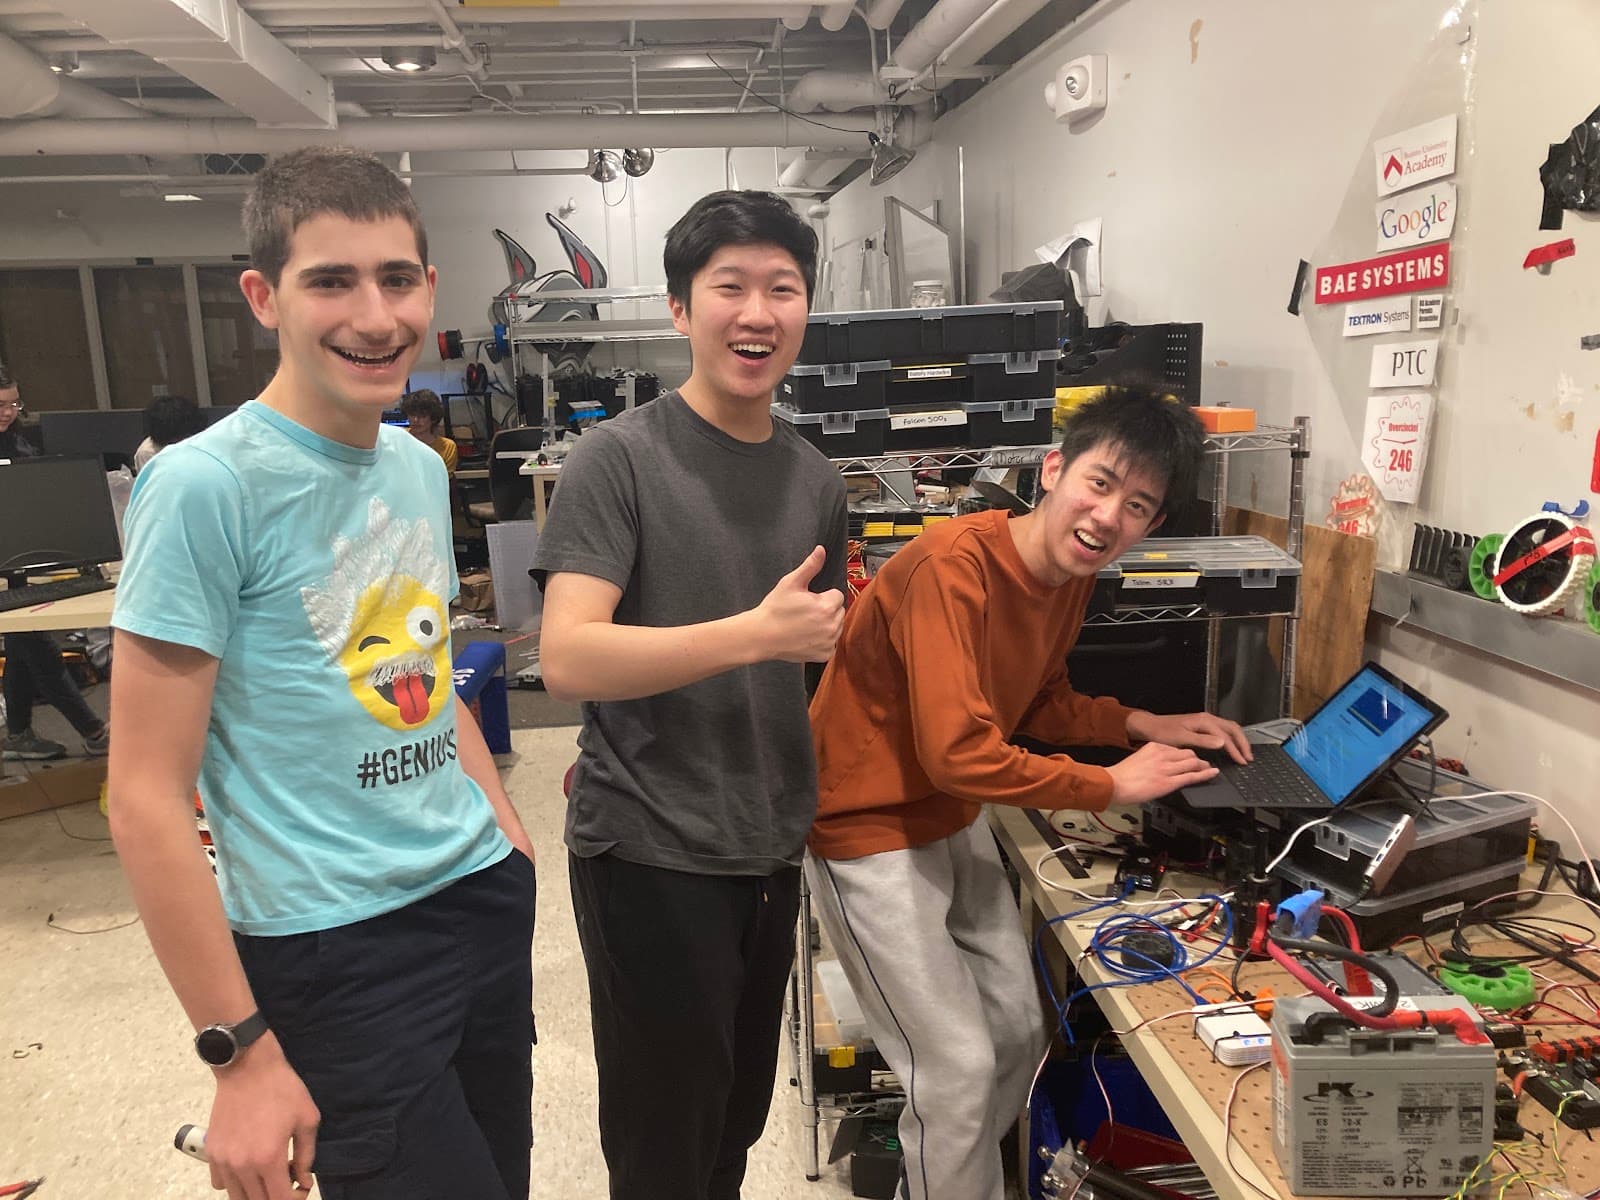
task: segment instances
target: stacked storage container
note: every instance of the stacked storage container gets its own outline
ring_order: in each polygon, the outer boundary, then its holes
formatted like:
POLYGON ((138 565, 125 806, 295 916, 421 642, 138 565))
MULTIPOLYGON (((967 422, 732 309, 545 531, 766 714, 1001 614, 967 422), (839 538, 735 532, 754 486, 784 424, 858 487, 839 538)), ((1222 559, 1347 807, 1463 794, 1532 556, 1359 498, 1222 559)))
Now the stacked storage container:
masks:
POLYGON ((1062 302, 1042 302, 819 314, 811 315, 799 359, 784 382, 772 410, 831 458, 862 457, 937 449, 1046 444, 1051 438, 1062 302))

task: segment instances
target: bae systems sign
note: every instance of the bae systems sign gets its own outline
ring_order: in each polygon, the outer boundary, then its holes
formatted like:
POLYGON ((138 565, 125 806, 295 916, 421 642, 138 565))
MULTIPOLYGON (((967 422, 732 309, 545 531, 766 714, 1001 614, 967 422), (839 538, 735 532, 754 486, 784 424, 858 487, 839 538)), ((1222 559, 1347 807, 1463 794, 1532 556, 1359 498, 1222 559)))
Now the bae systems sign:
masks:
POLYGON ((1419 188, 1379 201, 1375 207, 1377 234, 1377 250, 1381 252, 1403 249, 1430 242, 1448 239, 1453 232, 1457 203, 1456 184, 1444 182, 1419 188))
POLYGON ((1386 196, 1428 181, 1452 175, 1456 168, 1457 117, 1453 114, 1378 140, 1374 145, 1378 195, 1386 196))
POLYGON ((1405 250, 1375 258, 1321 268, 1316 271, 1314 299, 1319 304, 1364 300, 1423 290, 1440 290, 1449 282, 1449 243, 1405 250))

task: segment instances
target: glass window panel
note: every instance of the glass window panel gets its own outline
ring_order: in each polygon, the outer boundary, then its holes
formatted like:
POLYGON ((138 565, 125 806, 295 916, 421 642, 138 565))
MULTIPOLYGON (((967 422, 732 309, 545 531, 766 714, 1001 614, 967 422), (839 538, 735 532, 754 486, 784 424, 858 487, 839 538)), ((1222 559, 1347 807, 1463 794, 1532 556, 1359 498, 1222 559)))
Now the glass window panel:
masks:
POLYGON ((79 275, 76 268, 57 269, 0 269, 0 357, 19 384, 28 410, 92 409, 98 406, 88 348, 88 336, 79 275))
POLYGON ((278 364, 276 334, 263 328, 255 319, 237 283, 244 265, 232 266, 197 266, 196 273, 212 405, 238 405, 257 396, 270 380, 278 364))
POLYGON ((117 267, 93 269, 112 407, 143 409, 156 395, 169 394, 196 397, 196 385, 181 267, 117 267))

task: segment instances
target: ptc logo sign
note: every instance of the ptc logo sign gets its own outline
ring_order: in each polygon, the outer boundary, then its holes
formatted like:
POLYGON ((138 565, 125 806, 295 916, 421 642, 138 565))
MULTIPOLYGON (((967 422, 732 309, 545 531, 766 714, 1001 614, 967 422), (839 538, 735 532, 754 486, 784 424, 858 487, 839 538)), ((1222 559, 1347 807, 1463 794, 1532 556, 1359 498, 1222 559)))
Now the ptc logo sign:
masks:
POLYGON ((1421 183, 1451 175, 1456 169, 1457 135, 1457 117, 1453 114, 1378 140, 1374 145, 1377 191, 1380 196, 1386 196, 1421 183))
POLYGON ((1449 238, 1453 231, 1457 205, 1457 194, 1455 183, 1443 182, 1419 188, 1379 201, 1375 207, 1377 231, 1377 250, 1381 252, 1402 249, 1449 238))

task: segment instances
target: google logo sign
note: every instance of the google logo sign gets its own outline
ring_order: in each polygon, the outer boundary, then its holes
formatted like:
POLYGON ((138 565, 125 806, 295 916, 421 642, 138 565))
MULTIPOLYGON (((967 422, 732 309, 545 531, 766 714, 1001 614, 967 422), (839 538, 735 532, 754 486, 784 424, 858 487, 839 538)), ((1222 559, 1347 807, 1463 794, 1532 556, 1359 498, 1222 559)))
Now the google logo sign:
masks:
POLYGON ((1381 202, 1376 206, 1379 251, 1417 245, 1449 237, 1453 230, 1456 206, 1456 189, 1452 183, 1419 189, 1381 202))

